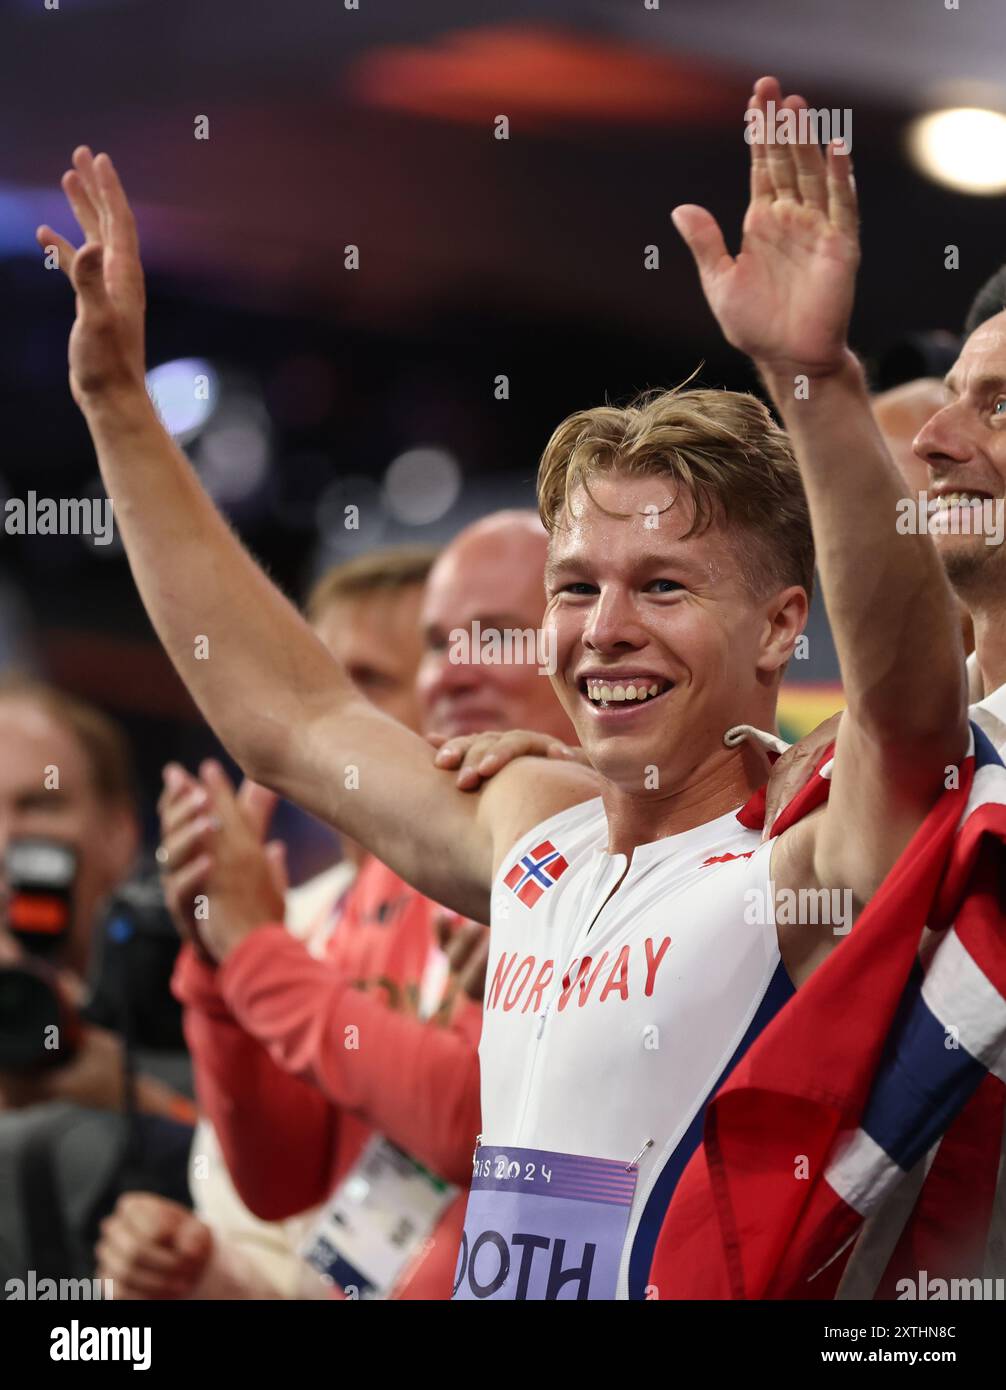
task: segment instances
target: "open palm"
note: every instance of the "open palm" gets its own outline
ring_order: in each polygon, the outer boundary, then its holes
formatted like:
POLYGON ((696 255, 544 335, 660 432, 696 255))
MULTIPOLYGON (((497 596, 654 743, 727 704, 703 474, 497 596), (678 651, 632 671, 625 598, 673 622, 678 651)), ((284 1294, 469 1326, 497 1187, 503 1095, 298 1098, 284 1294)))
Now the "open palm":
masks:
POLYGON ((135 221, 112 162, 106 153, 94 157, 85 145, 73 151, 73 168, 65 173, 61 184, 85 238, 79 249, 47 225, 39 228, 35 237, 44 248, 56 246, 60 267, 76 291, 76 316, 69 343, 70 390, 78 404, 110 388, 143 386, 145 289, 135 221))
MULTIPOLYGON (((742 247, 736 258, 729 256, 717 221, 704 209, 690 205, 675 209, 673 219, 695 258, 706 297, 728 341, 760 363, 780 369, 822 374, 841 364, 852 307, 859 253, 856 199, 848 157, 829 147, 827 163, 815 144, 765 146, 753 143, 751 200, 743 226, 742 247)), ((762 78, 749 105, 763 107, 770 100, 781 106, 776 79, 762 78)), ((797 111, 805 104, 801 97, 789 97, 784 104, 797 111)))

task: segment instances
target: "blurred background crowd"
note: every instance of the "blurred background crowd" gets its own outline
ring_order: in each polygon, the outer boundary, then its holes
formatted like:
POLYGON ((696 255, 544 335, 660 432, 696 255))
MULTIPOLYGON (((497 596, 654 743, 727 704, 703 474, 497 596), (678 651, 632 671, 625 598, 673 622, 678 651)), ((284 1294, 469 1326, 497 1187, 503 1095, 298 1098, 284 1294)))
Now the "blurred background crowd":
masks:
MULTIPOLYGON (((987 196, 1006 189, 1006 88, 1000 64, 1006 17, 998 0, 971 0, 959 9, 909 0, 794 6, 787 1, 489 0, 482 5, 332 4, 87 0, 48 11, 39 0, 9 0, 0 19, 0 100, 6 137, 0 172, 0 285, 5 325, 0 384, 6 445, 0 457, 0 507, 10 498, 101 496, 91 443, 66 386, 67 284, 43 266, 32 232, 41 221, 70 231, 58 180, 76 143, 111 151, 136 207, 148 283, 150 387, 165 423, 192 458, 207 488, 272 575, 299 601, 333 568, 389 547, 425 547, 419 571, 388 580, 393 591, 421 583, 433 552, 485 514, 533 505, 536 462, 554 425, 575 408, 684 380, 755 390, 747 364, 722 343, 668 214, 677 201, 699 201, 736 229, 747 154, 738 117, 754 74, 775 71, 815 106, 848 110, 865 229, 854 334, 877 393, 948 370, 973 292, 1003 259, 1002 235, 987 196)), ((0 831, 5 919, 59 975, 58 1000, 32 992, 38 981, 1 975, 0 1126, 43 1105, 108 1112, 109 1132, 71 1135, 91 1186, 75 1179, 60 1198, 72 1240, 35 1219, 62 1179, 36 1162, 47 1141, 18 1130, 4 1164, 29 1186, 17 1231, 0 1221, 7 1269, 44 1254, 52 1273, 89 1271, 99 1222, 134 1187, 186 1206, 188 1148, 196 1115, 179 1005, 168 990, 179 942, 153 873, 162 767, 171 760, 189 768, 220 752, 150 630, 117 538, 5 533, 0 552, 0 831), (67 1039, 89 1018, 75 1073, 23 1044, 22 1020, 54 1009, 67 1039), (60 785, 43 787, 38 768, 59 766, 60 785)), ((837 666, 818 598, 803 658, 791 664, 781 703, 781 733, 791 741, 841 706, 837 666)), ((285 842, 291 883, 307 882, 340 859, 335 835, 286 805, 269 832, 285 842)), ((922 421, 895 409, 887 424, 893 448, 905 450, 922 421)), ((5 932, 7 965, 23 959, 5 932)))

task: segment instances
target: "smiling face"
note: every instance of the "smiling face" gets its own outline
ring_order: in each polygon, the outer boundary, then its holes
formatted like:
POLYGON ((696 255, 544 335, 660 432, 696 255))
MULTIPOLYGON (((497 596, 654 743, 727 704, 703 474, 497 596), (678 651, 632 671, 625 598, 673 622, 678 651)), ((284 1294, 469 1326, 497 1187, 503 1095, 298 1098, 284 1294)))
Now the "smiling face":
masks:
POLYGON ((986 544, 986 535, 975 528, 963 535, 962 509, 977 506, 966 499, 990 499, 993 516, 1001 510, 1006 492, 1006 311, 987 321, 971 334, 946 381, 947 401, 921 429, 914 443, 915 453, 929 465, 929 496, 937 498, 942 524, 931 519, 931 534, 952 583, 962 597, 975 599, 1001 588, 1006 579, 1003 544, 986 544))
POLYGON ((757 598, 745 576, 742 557, 748 538, 719 522, 689 537, 694 515, 691 499, 666 476, 633 476, 615 470, 591 477, 589 495, 581 484, 574 488, 553 535, 546 573, 546 622, 556 629, 557 671, 552 683, 594 767, 623 791, 640 793, 649 786, 667 791, 684 785, 723 753, 723 734, 739 722, 771 729, 780 674, 806 619, 805 591, 797 585, 757 598))

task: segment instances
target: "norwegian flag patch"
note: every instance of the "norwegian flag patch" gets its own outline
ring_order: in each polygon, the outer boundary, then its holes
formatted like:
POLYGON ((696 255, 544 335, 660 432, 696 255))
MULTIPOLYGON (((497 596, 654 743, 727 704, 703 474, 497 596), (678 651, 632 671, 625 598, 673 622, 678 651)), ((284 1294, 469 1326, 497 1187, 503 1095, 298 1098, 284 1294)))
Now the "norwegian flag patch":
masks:
POLYGON ((507 873, 504 882, 528 908, 532 908, 542 895, 568 868, 568 863, 551 842, 545 840, 522 857, 507 873))

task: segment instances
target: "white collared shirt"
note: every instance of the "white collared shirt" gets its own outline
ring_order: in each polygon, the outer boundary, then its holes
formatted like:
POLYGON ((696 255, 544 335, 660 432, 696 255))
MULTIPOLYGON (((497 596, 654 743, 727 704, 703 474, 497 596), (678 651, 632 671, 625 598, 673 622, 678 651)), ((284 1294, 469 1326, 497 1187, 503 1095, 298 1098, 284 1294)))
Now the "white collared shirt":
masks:
POLYGON ((1001 685, 988 695, 982 696, 982 680, 975 653, 967 658, 967 670, 971 703, 969 710, 969 716, 991 740, 1000 756, 1006 759, 1006 684, 1001 685))

